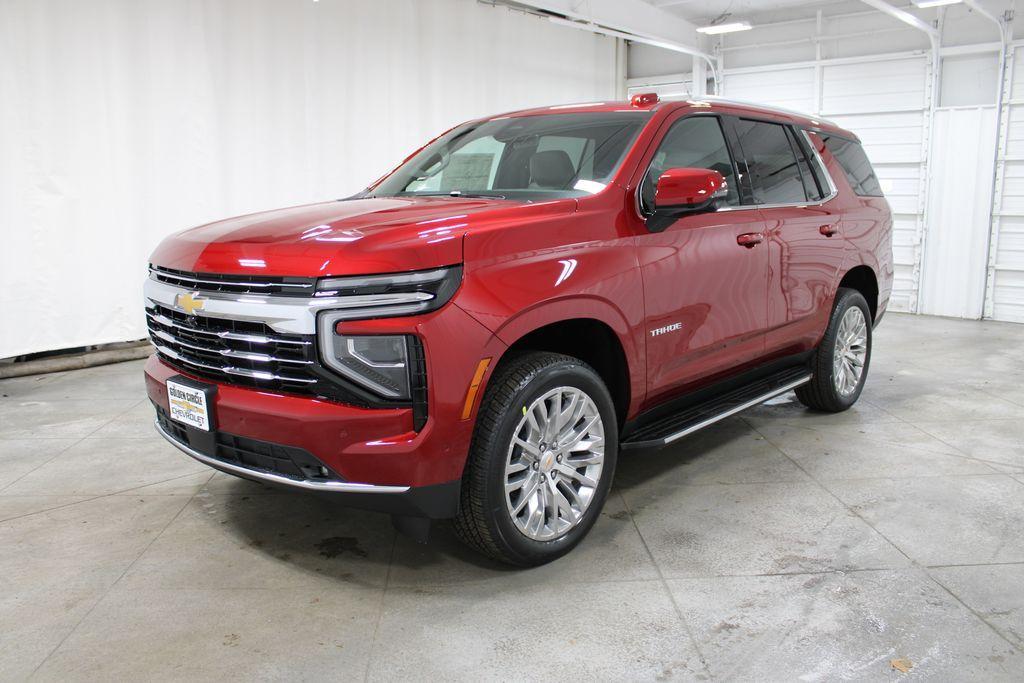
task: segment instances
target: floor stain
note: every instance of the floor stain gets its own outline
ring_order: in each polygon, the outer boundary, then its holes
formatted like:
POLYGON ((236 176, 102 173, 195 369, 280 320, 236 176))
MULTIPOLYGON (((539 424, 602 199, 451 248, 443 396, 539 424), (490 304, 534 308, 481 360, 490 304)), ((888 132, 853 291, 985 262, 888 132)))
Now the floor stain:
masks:
POLYGON ((739 624, 723 621, 713 627, 712 631, 716 633, 720 633, 734 630, 740 628, 739 624))
POLYGON ((367 552, 359 546, 359 542, 357 538, 351 537, 330 537, 322 540, 315 545, 321 556, 331 559, 335 558, 345 553, 349 553, 361 557, 367 557, 367 552))

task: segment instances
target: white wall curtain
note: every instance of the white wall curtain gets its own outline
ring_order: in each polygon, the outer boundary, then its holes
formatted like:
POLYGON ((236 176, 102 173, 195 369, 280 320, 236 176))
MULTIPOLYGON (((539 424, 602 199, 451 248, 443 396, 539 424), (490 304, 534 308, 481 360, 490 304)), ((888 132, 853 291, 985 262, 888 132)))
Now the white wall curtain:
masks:
POLYGON ((0 357, 145 337, 141 290, 148 254, 161 238, 175 231, 231 215, 345 196, 364 187, 427 139, 464 119, 526 106, 612 98, 616 92, 615 41, 470 0, 3 0, 0 4, 0 357))

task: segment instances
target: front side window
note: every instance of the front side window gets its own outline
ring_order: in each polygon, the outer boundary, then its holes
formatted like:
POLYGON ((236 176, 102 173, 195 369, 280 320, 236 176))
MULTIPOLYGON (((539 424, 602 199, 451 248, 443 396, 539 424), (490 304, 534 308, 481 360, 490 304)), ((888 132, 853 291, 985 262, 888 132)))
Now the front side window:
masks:
POLYGON ((394 172, 368 191, 368 196, 423 196, 447 194, 524 199, 581 196, 598 192, 607 184, 650 115, 646 112, 610 112, 606 113, 558 114, 502 118, 470 123, 455 129, 429 145, 394 172))
POLYGON ((862 196, 884 196, 881 187, 869 160, 859 143, 843 138, 835 136, 823 136, 824 143, 831 153, 840 164, 848 181, 856 194, 862 196))
POLYGON ((640 195, 641 209, 648 215, 653 212, 655 192, 658 178, 669 168, 700 168, 718 171, 726 181, 729 193, 723 203, 733 206, 738 205, 740 200, 734 167, 719 120, 713 116, 695 116, 680 120, 672 126, 660 144, 643 181, 640 195))
POLYGON ((741 119, 736 122, 736 131, 752 179, 754 204, 789 204, 806 202, 808 198, 796 155, 787 133, 786 127, 780 124, 741 119))

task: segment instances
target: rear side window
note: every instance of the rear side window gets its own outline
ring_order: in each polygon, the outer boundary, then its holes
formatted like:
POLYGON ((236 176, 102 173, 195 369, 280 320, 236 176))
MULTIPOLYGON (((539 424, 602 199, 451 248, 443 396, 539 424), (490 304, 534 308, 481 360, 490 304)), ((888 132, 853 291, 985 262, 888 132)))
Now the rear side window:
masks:
POLYGON ((831 153, 837 160, 855 193, 861 196, 883 196, 879 182, 867 157, 859 143, 835 136, 823 136, 824 143, 831 153))
POLYGON ((806 202, 808 198, 798 161, 786 129, 783 125, 759 121, 741 119, 736 122, 736 130, 753 184, 753 198, 755 204, 788 204, 806 202))

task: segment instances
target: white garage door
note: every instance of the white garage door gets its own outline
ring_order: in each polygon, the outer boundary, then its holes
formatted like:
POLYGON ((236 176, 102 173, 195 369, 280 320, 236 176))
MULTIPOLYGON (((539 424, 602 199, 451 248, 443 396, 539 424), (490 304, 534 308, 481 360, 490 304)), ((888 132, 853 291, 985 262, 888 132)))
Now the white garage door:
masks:
POLYGON ((1014 48, 1011 54, 1007 78, 1009 82, 1001 119, 1001 137, 998 160, 986 296, 985 315, 993 319, 1024 323, 1024 49, 1014 48))
POLYGON ((822 62, 818 67, 805 65, 789 68, 725 71, 724 92, 728 98, 753 101, 822 115, 853 131, 860 137, 881 181, 894 213, 894 233, 893 238, 895 277, 890 309, 902 311, 913 310, 917 302, 924 214, 926 139, 930 74, 928 57, 914 55, 877 60, 822 62))
POLYGON ((918 292, 924 213, 926 138, 928 107, 926 88, 930 80, 928 59, 923 57, 827 66, 823 69, 822 114, 856 133, 862 140, 865 149, 875 168, 894 214, 893 248, 895 273, 890 309, 901 311, 915 310, 918 292))
POLYGON ((768 104, 774 106, 807 112, 817 112, 815 89, 815 68, 804 66, 795 68, 780 68, 769 71, 759 70, 747 72, 726 72, 723 88, 725 96, 732 99, 768 104))

